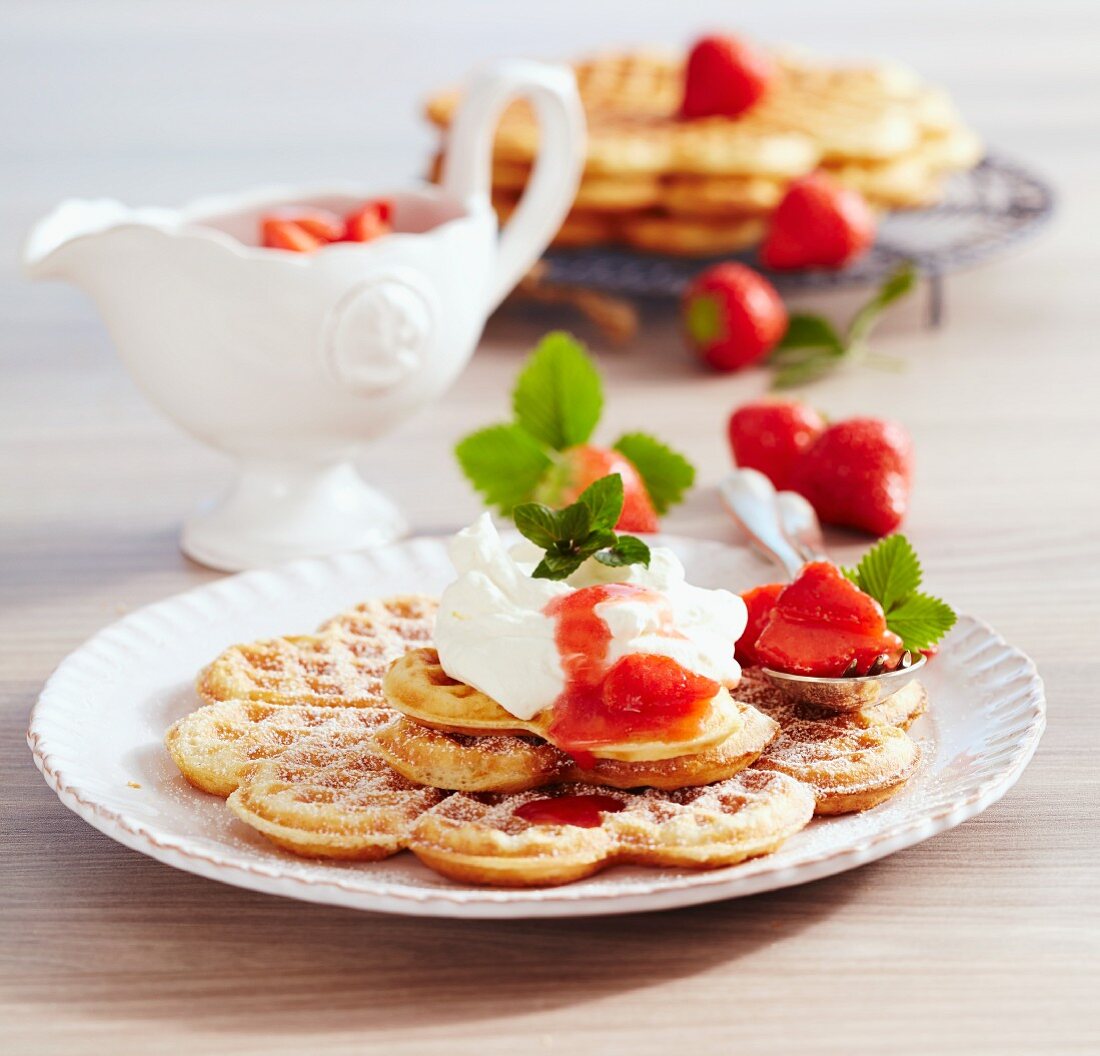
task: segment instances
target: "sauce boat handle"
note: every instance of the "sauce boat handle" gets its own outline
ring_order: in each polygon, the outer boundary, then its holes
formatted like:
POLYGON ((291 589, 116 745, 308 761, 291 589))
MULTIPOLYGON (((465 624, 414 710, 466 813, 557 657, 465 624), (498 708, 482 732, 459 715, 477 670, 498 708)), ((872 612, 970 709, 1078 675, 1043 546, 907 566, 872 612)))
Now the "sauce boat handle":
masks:
POLYGON ((487 312, 496 308, 555 236, 574 200, 585 158, 585 120, 572 71, 565 67, 528 61, 512 60, 492 64, 471 82, 451 128, 442 179, 444 192, 476 208, 490 209, 492 153, 497 121, 508 103, 519 97, 530 100, 539 124, 539 148, 534 168, 523 195, 500 237, 495 270, 489 282, 487 312))

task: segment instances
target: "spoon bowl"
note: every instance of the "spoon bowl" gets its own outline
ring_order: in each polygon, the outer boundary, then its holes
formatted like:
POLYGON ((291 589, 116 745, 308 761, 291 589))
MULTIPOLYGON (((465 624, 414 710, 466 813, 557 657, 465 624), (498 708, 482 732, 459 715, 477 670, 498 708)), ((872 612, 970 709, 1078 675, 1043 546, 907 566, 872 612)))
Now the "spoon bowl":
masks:
MULTIPOLYGON (((820 524, 812 507, 802 496, 792 492, 777 492, 768 477, 752 469, 738 469, 719 482, 719 494, 727 512, 747 536, 750 543, 767 558, 780 566, 792 580, 807 561, 826 560, 820 524)), ((881 702, 905 686, 925 666, 926 658, 921 655, 905 666, 862 676, 825 677, 790 674, 763 667, 764 675, 792 702, 809 704, 835 711, 852 711, 881 702)))
POLYGON ((830 678, 790 674, 765 667, 761 668, 762 674, 789 700, 796 703, 808 704, 834 711, 853 711, 880 703, 895 693, 915 678, 927 662, 925 656, 919 656, 907 667, 874 675, 830 678))

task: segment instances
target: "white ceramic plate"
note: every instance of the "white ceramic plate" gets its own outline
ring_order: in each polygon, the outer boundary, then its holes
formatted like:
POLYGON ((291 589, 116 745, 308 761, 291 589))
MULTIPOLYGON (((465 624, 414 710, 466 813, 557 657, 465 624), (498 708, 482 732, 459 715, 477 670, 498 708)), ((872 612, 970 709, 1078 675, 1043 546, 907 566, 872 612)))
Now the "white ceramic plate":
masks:
MULTIPOLYGON (((230 643, 285 633, 309 631, 330 615, 369 596, 440 590, 452 575, 443 540, 419 539, 377 551, 309 561, 234 576, 144 608, 103 630, 63 661, 46 685, 33 713, 28 737, 37 765, 64 804, 108 836, 169 865, 234 885, 306 900, 376 911, 459 917, 572 916, 654 910, 719 900, 795 884, 847 870, 913 845, 972 817, 1000 798, 1016 781, 1035 750, 1045 724, 1044 688, 1032 662, 978 620, 963 616, 923 678, 931 696, 931 712, 912 727, 924 753, 920 770, 897 797, 862 815, 816 820, 773 855, 733 867, 706 872, 619 867, 565 887, 520 891, 464 886, 437 876, 406 852, 379 863, 339 864, 302 860, 280 851, 233 817, 220 800, 194 790, 182 779, 161 744, 169 723, 199 706, 192 686, 196 671, 230 643)), ((747 551, 712 542, 669 537, 661 541, 681 555, 693 583, 743 589, 766 578, 768 569, 747 551)))

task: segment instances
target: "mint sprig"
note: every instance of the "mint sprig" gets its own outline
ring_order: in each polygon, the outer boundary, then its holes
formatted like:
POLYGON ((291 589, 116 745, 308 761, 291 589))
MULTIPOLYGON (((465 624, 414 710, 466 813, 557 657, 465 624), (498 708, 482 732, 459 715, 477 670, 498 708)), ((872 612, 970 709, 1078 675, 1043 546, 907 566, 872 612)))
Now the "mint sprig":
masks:
POLYGON ((624 495, 621 475, 615 474, 596 481, 581 493, 577 502, 561 510, 555 510, 540 503, 525 503, 516 506, 513 512, 516 527, 526 538, 545 551, 545 555, 532 573, 533 578, 564 580, 574 573, 590 557, 610 567, 621 567, 633 564, 649 565, 651 551, 641 539, 627 535, 619 535, 613 530, 622 510, 624 495))
POLYGON ((862 591, 879 601, 884 611, 888 628, 901 638, 906 649, 916 652, 929 648, 941 639, 956 622, 956 613, 941 599, 919 591, 922 579, 922 570, 915 551, 904 535, 896 534, 883 539, 865 554, 855 569, 842 568, 842 573, 862 591))
MULTIPOLYGON (((552 473, 565 471, 569 460, 560 453, 589 442, 599 421, 603 405, 602 385, 598 370, 582 344, 563 331, 546 334, 523 365, 512 393, 513 421, 490 426, 468 435, 456 445, 455 453, 463 472, 488 505, 509 516, 517 505, 537 497, 541 485, 553 484, 552 473)), ((681 500, 694 481, 695 470, 684 457, 646 433, 628 433, 614 445, 637 469, 657 513, 662 514, 681 500)))
MULTIPOLYGON (((768 359, 777 369, 771 385, 776 389, 791 388, 817 380, 843 365, 871 359, 872 354, 866 343, 870 332, 886 308, 909 293, 916 285, 918 273, 912 263, 905 262, 888 277, 870 300, 865 303, 853 317, 842 336, 825 317, 809 314, 792 314, 789 319, 787 331, 768 359)), ((876 357, 883 366, 889 362, 884 357, 876 357)))

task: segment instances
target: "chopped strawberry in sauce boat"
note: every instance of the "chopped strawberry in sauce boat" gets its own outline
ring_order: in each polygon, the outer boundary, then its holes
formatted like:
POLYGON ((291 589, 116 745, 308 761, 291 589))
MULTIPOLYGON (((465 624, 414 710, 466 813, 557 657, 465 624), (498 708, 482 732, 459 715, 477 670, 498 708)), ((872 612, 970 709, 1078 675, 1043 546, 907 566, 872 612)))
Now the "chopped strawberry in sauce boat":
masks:
POLYGON ((344 217, 325 209, 306 206, 288 207, 263 215, 260 220, 261 246, 300 252, 310 252, 337 242, 368 242, 393 232, 393 203, 388 199, 374 199, 366 202, 344 217))

